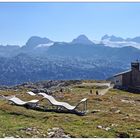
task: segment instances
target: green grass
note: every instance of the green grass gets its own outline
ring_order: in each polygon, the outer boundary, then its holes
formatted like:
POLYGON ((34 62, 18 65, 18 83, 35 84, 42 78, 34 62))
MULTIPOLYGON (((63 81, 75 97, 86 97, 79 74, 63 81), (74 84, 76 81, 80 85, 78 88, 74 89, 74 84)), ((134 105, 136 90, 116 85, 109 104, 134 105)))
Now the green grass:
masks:
MULTIPOLYGON (((72 91, 68 92, 62 93, 64 97, 59 99, 60 93, 55 93, 57 100, 62 101, 66 101, 73 105, 74 105, 84 97, 88 97, 88 107, 89 113, 85 116, 79 116, 74 114, 66 113, 68 114, 63 113, 47 112, 37 111, 30 109, 9 104, 7 101, 0 101, 0 137, 11 137, 9 136, 17 137, 17 136, 26 138, 33 137, 47 137, 47 129, 55 127, 59 127, 64 129, 65 133, 69 133, 73 137, 80 137, 84 138, 89 137, 102 137, 111 138, 116 137, 120 133, 125 133, 132 137, 140 137, 140 132, 137 130, 140 130, 140 102, 136 101, 140 98, 140 94, 134 94, 114 89, 109 90, 108 93, 102 96, 96 96, 95 93, 89 95, 89 88, 85 87, 86 88, 79 88, 72 85, 72 91), (40 133, 37 134, 36 132, 27 133, 26 131, 21 131, 22 128, 27 128, 29 127, 33 127, 37 128, 40 133), (136 104, 123 103, 120 99, 126 99, 130 100, 134 100, 136 104), (104 127, 110 127, 110 130, 107 131, 102 129, 97 128, 98 124, 104 127), (120 111, 119 113, 115 113, 112 108, 120 111), (101 110, 98 112, 92 113, 92 110, 101 110)), ((1 91, 0 94, 8 95, 12 95, 17 94, 18 97, 26 100, 33 99, 39 97, 31 97, 24 92, 28 89, 23 89, 17 92, 15 91, 1 91)))

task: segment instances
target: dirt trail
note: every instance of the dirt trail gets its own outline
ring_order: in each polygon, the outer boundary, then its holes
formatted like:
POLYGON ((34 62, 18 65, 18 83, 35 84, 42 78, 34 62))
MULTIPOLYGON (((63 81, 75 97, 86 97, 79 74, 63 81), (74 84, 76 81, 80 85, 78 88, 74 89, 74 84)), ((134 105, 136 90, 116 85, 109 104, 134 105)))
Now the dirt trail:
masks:
POLYGON ((82 83, 82 85, 86 85, 91 86, 89 85, 93 86, 91 85, 98 86, 108 86, 109 88, 110 84, 111 83, 82 83))
POLYGON ((100 90, 99 93, 99 95, 103 95, 107 93, 109 89, 113 88, 113 85, 109 83, 108 86, 108 88, 100 90))
POLYGON ((102 86, 107 86, 109 88, 103 89, 98 90, 99 95, 103 95, 107 93, 109 89, 113 88, 113 85, 110 83, 83 83, 83 85, 89 85, 102 86))

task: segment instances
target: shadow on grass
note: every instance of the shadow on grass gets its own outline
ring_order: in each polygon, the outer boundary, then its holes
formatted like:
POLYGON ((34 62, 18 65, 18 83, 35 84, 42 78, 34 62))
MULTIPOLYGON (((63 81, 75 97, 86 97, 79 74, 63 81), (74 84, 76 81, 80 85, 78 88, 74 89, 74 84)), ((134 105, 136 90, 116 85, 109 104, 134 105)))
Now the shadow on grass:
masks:
MULTIPOLYGON (((72 111, 59 109, 52 108, 54 109, 50 108, 47 108, 43 106, 33 106, 29 104, 27 104, 22 107, 25 107, 26 109, 30 109, 42 112, 51 112, 62 113, 71 114, 75 114, 79 116, 83 116, 86 115, 86 112, 83 112, 75 110, 72 111)), ((20 113, 17 113, 17 115, 20 115, 20 113)))

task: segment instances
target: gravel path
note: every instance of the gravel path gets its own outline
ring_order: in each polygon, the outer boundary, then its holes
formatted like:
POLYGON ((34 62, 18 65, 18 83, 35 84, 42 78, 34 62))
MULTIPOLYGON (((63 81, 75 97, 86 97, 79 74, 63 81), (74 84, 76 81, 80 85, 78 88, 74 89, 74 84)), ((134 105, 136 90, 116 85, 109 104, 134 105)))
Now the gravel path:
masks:
POLYGON ((91 86, 89 85, 93 86, 91 85, 96 86, 106 86, 110 87, 110 83, 82 83, 82 85, 88 85, 91 86))
POLYGON ((109 90, 109 89, 113 88, 113 85, 109 83, 108 86, 108 88, 104 89, 102 89, 99 93, 99 95, 102 95, 106 94, 109 90))
POLYGON ((113 85, 109 83, 83 83, 83 85, 89 85, 93 86, 91 85, 98 86, 106 86, 109 87, 105 89, 101 89, 97 92, 99 92, 99 95, 103 95, 107 93, 109 89, 113 88, 113 85))

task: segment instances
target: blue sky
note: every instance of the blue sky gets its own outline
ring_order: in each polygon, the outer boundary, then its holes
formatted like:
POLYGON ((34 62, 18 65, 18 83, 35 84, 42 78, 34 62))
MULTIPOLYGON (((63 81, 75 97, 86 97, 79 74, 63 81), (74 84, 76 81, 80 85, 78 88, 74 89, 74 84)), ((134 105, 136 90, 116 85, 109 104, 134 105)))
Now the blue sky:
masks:
POLYGON ((70 41, 74 38, 81 34, 85 34, 92 40, 99 40, 105 34, 120 36, 125 38, 130 37, 140 36, 140 3, 0 3, 0 44, 16 44, 21 45, 25 44, 29 37, 36 35, 43 37, 47 37, 53 40, 58 41, 70 41))

